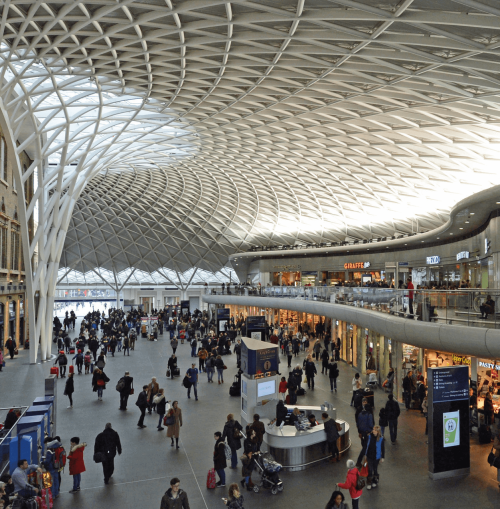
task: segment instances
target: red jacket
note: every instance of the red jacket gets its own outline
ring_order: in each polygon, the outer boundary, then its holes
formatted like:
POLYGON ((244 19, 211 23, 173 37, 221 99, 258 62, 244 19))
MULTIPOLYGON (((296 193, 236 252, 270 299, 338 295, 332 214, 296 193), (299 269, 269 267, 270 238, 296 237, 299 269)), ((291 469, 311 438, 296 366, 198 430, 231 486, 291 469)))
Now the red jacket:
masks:
POLYGON ((282 380, 279 385, 279 393, 286 393, 287 387, 287 382, 285 381, 283 382, 282 380))
POLYGON ((70 454, 66 457, 69 461, 69 475, 75 475, 80 474, 86 471, 83 457, 86 444, 84 443, 78 445, 71 449, 70 454))
POLYGON ((347 472, 346 483, 339 483, 338 486, 343 489, 348 489, 351 499, 355 499, 359 498, 362 494, 362 490, 357 490, 356 487, 357 481, 359 474, 358 468, 353 468, 347 472))

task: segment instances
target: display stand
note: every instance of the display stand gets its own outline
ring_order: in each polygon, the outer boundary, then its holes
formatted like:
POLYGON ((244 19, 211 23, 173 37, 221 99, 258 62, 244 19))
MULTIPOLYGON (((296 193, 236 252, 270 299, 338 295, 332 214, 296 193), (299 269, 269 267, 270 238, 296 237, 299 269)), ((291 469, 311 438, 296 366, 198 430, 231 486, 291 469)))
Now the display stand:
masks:
POLYGON ((242 376, 241 383, 241 417, 243 426, 253 422, 253 415, 269 402, 278 399, 279 380, 277 375, 279 362, 279 347, 258 340, 247 338, 242 338, 241 361, 242 376))

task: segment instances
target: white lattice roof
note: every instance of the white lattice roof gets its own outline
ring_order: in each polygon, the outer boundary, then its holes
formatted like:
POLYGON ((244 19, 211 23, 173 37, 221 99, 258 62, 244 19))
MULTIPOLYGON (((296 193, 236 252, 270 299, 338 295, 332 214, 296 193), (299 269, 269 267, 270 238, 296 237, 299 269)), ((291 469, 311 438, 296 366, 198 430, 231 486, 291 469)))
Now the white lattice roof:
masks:
POLYGON ((19 94, 38 127, 35 134, 45 140, 38 151, 51 163, 44 176, 44 186, 66 205, 59 210, 69 223, 60 265, 84 273, 98 267, 118 273, 132 267, 149 274, 161 267, 183 273, 194 267, 214 273, 226 265, 228 255, 255 245, 294 244, 392 235, 396 232, 426 231, 444 222, 452 205, 472 193, 500 183, 500 6, 496 0, 405 0, 399 1, 359 0, 155 1, 110 0, 39 3, 13 0, 3 7, 1 61, 6 92, 19 94))

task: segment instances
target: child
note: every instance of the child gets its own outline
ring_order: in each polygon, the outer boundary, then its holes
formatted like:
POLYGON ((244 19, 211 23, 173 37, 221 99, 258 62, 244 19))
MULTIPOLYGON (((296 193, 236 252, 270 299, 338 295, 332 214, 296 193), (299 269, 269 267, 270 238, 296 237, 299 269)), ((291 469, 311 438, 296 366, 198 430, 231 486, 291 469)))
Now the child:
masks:
POLYGON ((385 429, 388 425, 388 421, 385 408, 383 407, 382 407, 379 413, 379 425, 381 429, 381 436, 384 437, 384 433, 385 429))
POLYGON ((279 386, 279 392, 283 401, 287 400, 286 399, 286 393, 288 385, 285 377, 282 377, 279 386))
POLYGON ((85 443, 80 444, 80 440, 79 437, 73 437, 70 441, 70 454, 68 455, 69 465, 69 472, 73 477, 73 489, 68 493, 76 493, 80 491, 81 474, 86 470, 83 457, 85 448, 87 444, 85 443))

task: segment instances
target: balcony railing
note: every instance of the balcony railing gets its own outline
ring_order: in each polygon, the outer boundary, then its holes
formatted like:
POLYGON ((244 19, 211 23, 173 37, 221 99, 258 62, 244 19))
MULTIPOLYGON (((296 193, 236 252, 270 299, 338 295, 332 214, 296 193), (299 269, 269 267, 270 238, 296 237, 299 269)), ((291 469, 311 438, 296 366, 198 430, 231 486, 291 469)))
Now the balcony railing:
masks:
MULTIPOLYGON (((365 287, 338 287, 308 286, 304 287, 280 286, 257 287, 245 286, 236 287, 224 288, 224 294, 244 296, 256 296, 319 301, 357 307, 394 315, 406 319, 453 325, 461 325, 496 329, 500 327, 500 289, 423 290, 415 290, 365 287)), ((207 288, 207 294, 222 294, 222 287, 207 288)))

